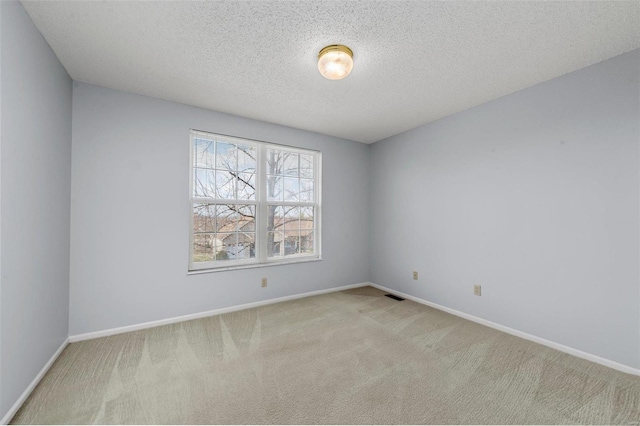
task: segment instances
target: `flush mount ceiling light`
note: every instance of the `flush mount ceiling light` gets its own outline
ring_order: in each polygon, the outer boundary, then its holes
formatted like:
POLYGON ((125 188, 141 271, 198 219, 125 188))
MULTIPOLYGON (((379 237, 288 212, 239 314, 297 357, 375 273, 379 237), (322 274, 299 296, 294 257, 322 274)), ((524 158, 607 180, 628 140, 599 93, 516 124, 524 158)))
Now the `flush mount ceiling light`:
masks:
POLYGON ((343 45, 330 45, 323 48, 318 55, 318 68, 321 74, 326 78, 332 80, 339 80, 345 78, 351 71, 353 67, 353 53, 351 49, 343 45))

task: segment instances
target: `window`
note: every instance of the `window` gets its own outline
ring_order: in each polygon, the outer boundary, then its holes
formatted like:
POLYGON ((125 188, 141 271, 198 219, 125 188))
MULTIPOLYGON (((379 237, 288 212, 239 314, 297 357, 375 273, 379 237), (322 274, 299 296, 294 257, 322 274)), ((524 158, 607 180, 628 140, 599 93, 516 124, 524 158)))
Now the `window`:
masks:
POLYGON ((190 135, 191 153, 190 200, 191 217, 189 271, 209 270, 320 259, 320 186, 321 154, 317 152, 192 130, 190 135))

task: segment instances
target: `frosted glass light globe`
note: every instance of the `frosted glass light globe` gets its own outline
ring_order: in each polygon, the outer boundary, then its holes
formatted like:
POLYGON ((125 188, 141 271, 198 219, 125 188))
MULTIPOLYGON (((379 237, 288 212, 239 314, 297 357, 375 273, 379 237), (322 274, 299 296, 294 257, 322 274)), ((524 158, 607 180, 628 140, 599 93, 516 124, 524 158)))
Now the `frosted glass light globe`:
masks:
POLYGON ((324 48, 319 52, 318 59, 318 68, 321 74, 326 78, 332 80, 339 80, 345 78, 351 71, 353 67, 353 52, 348 47, 341 45, 331 45, 324 48))

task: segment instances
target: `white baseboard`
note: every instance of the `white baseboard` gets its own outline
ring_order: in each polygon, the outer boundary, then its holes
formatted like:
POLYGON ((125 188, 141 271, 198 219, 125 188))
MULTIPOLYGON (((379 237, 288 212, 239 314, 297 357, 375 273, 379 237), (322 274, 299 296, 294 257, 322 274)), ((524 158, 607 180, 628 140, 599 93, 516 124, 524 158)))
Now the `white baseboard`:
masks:
POLYGON ((58 357, 69 343, 69 338, 67 338, 57 350, 25 390, 14 404, 5 415, 0 422, 1 425, 7 425, 11 420, 41 380, 58 357))
POLYGON ((404 298, 414 301, 457 316, 524 339, 538 343, 557 350, 622 372, 640 376, 640 370, 632 367, 573 348, 533 335, 465 313, 404 293, 372 283, 367 283, 370 285, 386 292, 392 293, 404 298))
POLYGON ((320 290, 288 296, 271 299, 234 306, 216 309, 203 312, 175 317, 159 320, 93 332, 69 336, 69 342, 76 342, 129 332, 144 329, 175 323, 196 319, 252 308, 318 295, 323 294, 361 287, 369 285, 367 282, 350 285, 320 290))

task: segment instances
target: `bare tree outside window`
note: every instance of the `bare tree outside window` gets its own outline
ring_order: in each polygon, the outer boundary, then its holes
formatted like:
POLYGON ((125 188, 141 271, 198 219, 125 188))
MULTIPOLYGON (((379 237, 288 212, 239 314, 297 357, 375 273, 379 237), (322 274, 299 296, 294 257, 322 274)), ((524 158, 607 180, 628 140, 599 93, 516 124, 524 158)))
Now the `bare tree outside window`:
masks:
POLYGON ((319 153, 281 147, 274 145, 198 133, 192 136, 192 200, 193 216, 191 265, 206 264, 218 267, 238 261, 276 261, 296 257, 316 255, 317 213, 319 207, 316 198, 319 153), (265 244, 260 247, 257 242, 264 238, 265 244), (266 216, 260 220, 261 211, 266 216), (262 187, 265 193, 260 193, 262 187))

